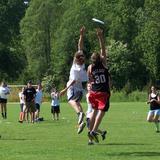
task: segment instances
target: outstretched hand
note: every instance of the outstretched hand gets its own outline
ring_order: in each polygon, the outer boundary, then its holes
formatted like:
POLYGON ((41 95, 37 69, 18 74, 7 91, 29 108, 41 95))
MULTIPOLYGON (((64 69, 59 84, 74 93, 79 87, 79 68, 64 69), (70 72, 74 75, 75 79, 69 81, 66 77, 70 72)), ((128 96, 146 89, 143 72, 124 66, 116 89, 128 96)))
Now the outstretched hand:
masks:
POLYGON ((80 30, 80 35, 82 35, 83 36, 85 31, 85 27, 83 25, 82 28, 80 30))
POLYGON ((97 28, 96 30, 97 34, 98 37, 102 37, 103 35, 103 30, 101 28, 97 28))
POLYGON ((59 92, 59 96, 63 96, 66 92, 66 88, 64 89, 59 92))

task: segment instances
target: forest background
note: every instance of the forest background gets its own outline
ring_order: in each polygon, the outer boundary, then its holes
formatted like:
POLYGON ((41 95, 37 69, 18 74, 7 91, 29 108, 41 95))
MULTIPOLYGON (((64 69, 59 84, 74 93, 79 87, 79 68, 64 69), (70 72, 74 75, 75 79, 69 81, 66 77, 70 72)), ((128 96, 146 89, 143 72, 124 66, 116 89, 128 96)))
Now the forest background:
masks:
POLYGON ((108 65, 112 80, 112 91, 119 92, 124 91, 127 95, 136 91, 146 91, 149 85, 159 82, 160 76, 160 0, 28 0, 22 1, 24 0, 1 0, 0 3, 0 81, 5 80, 9 84, 26 84, 27 81, 31 79, 35 84, 40 81, 45 85, 45 90, 49 91, 51 86, 55 86, 59 89, 63 88, 67 82, 70 68, 72 64, 73 56, 76 50, 79 37, 79 31, 83 24, 86 28, 86 32, 84 42, 84 52, 86 56, 86 68, 90 62, 90 56, 93 51, 98 51, 100 50, 95 30, 95 26, 91 20, 94 17, 104 21, 105 23, 105 30, 104 30, 106 46, 108 48, 109 58, 109 65, 108 65))

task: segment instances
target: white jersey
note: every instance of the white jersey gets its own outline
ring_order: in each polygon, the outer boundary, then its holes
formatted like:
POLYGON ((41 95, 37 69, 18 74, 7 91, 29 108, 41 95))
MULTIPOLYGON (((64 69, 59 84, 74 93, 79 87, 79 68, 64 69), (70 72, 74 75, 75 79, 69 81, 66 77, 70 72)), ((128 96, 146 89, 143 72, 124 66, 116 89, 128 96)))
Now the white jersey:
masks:
POLYGON ((77 90, 81 90, 83 89, 82 84, 82 82, 86 82, 87 80, 87 73, 85 69, 85 65, 84 64, 82 65, 78 65, 73 63, 72 67, 71 67, 70 71, 69 82, 70 80, 74 80, 76 81, 73 85, 73 87, 77 89, 77 90))
POLYGON ((4 87, 0 86, 0 98, 7 99, 8 98, 7 95, 10 94, 10 89, 8 87, 4 87))
POLYGON ((42 96, 43 98, 42 90, 37 90, 39 89, 36 90, 35 103, 36 103, 40 105, 42 102, 42 96))
POLYGON ((51 95, 52 100, 51 105, 52 106, 59 106, 59 97, 58 93, 54 92, 52 92, 51 95))
POLYGON ((24 96, 23 92, 20 92, 19 94, 20 104, 25 104, 24 96))

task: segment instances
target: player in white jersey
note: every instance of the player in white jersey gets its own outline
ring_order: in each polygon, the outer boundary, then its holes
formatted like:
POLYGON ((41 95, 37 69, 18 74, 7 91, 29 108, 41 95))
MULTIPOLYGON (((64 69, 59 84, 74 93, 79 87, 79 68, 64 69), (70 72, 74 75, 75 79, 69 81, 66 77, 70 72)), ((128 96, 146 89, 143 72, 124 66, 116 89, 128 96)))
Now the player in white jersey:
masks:
POLYGON ((83 52, 83 41, 85 29, 85 27, 82 27, 80 30, 80 36, 78 44, 78 51, 75 53, 73 63, 71 68, 70 71, 69 81, 68 81, 66 86, 60 93, 60 95, 64 95, 67 91, 67 94, 68 102, 73 109, 74 109, 78 116, 78 125, 79 125, 77 133, 80 134, 85 126, 85 123, 83 122, 84 114, 81 103, 80 102, 82 98, 83 94, 83 89, 82 82, 87 81, 87 74, 85 68, 85 63, 84 65, 85 59, 83 52))
POLYGON ((0 88, 0 100, 1 114, 3 119, 7 119, 7 102, 8 94, 10 94, 10 89, 8 88, 6 83, 4 82, 2 82, 0 88))

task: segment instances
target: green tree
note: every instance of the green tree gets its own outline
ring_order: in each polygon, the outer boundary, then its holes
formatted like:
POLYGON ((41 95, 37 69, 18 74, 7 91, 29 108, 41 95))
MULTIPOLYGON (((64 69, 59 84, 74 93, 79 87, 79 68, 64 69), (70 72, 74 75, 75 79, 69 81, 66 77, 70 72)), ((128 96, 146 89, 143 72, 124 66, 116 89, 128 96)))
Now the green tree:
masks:
POLYGON ((19 46, 21 46, 19 42, 20 42, 19 35, 19 23, 21 19, 24 15, 25 10, 25 6, 22 0, 1 0, 0 3, 0 74, 0 79, 7 79, 7 81, 12 81, 17 80, 24 67, 25 56, 24 58, 23 53, 19 46))
POLYGON ((61 1, 55 0, 49 0, 45 1, 41 0, 36 0, 38 1, 31 1, 27 10, 25 16, 21 22, 21 27, 22 41, 25 53, 27 58, 28 64, 28 71, 32 76, 35 79, 41 79, 46 73, 50 71, 51 63, 51 50, 54 39, 54 33, 57 27, 57 23, 59 22, 59 15, 61 11, 59 8, 59 2, 61 1))
POLYGON ((139 31, 138 35, 135 40, 135 43, 138 44, 138 48, 141 53, 144 57, 143 62, 146 66, 147 69, 149 73, 150 81, 154 81, 153 82, 157 79, 160 79, 160 23, 159 19, 160 15, 159 9, 160 11, 160 0, 146 0, 144 6, 144 8, 139 9, 139 11, 137 13, 137 23, 139 27, 139 31))

